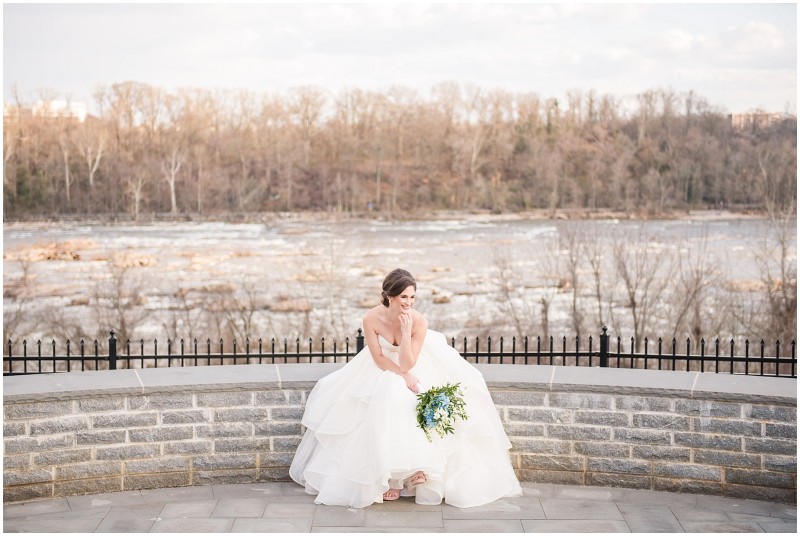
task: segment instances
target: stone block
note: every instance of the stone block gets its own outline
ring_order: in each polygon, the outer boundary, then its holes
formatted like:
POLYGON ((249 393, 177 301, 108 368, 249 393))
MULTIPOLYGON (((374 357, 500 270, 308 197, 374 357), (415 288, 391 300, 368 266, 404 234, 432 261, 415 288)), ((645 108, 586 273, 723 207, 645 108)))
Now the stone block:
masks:
POLYGON ((690 448, 667 446, 645 445, 633 445, 632 450, 631 457, 641 459, 650 460, 689 461, 691 454, 690 448))
POLYGON ((725 468, 725 482, 731 484, 739 484, 755 486, 760 486, 776 488, 792 488, 796 487, 796 475, 783 472, 776 472, 731 468, 725 468))
POLYGON ((614 441, 618 442, 642 444, 654 444, 669 445, 671 442, 670 432, 664 431, 644 429, 618 428, 614 428, 614 441))
POLYGON ((671 412, 672 400, 667 398, 631 396, 617 396, 615 400, 615 405, 616 409, 632 412, 671 412))
MULTIPOLYGON (((3 456, 3 463, 2 467, 5 469, 28 469, 31 465, 31 454, 23 454, 19 455, 3 456)), ((53 465, 51 464, 43 464, 46 465, 53 465)), ((42 463, 37 465, 43 465, 42 463)))
POLYGON ((545 426, 542 424, 534 424, 519 422, 505 422, 503 424, 507 435, 519 437, 540 437, 545 435, 545 426))
MULTIPOLYGON (((797 439, 798 436, 797 431, 797 424, 784 424, 766 423, 765 427, 766 437, 778 438, 797 439)), ((754 436, 758 434, 750 434, 754 436)))
POLYGON ((37 402, 16 404, 10 403, 11 404, 4 403, 3 407, 6 420, 17 419, 26 419, 65 416, 74 413, 74 405, 72 401, 60 401, 58 402, 37 402))
POLYGON ((571 449, 568 442, 558 440, 540 439, 534 439, 515 437, 511 437, 510 440, 512 444, 512 451, 531 454, 569 454, 571 449))
POLYGON ((85 430, 89 428, 88 418, 84 416, 77 416, 75 417, 65 417, 57 419, 51 419, 39 421, 34 421, 30 423, 30 436, 61 434, 78 431, 85 430))
POLYGON ((125 474, 131 474, 154 473, 162 473, 188 471, 190 463, 188 458, 182 457, 160 457, 155 459, 143 460, 138 460, 125 462, 125 474))
POLYGON ((158 421, 158 412, 148 412, 146 413, 126 413, 99 415, 93 416, 92 421, 93 428, 125 428, 151 426, 155 426, 158 421))
POLYGON ((586 474, 586 485, 592 486, 615 487, 637 489, 651 489, 650 477, 642 475, 634 475, 615 473, 594 473, 590 472, 586 474))
POLYGON ((298 437, 296 438, 272 438, 273 449, 272 450, 276 452, 295 452, 302 438, 298 437))
POLYGON ((11 470, 3 469, 3 477, 4 487, 26 484, 46 483, 51 482, 54 480, 52 472, 47 470, 41 469, 11 470))
POLYGON ((5 454, 16 454, 34 452, 42 452, 69 448, 75 446, 75 438, 73 434, 65 434, 56 436, 24 437, 14 437, 4 440, 4 446, 5 454))
POLYGON ((723 495, 729 497, 739 498, 751 500, 782 503, 787 504, 796 504, 796 488, 780 488, 733 484, 723 484, 723 495))
POLYGON ((38 484, 22 485, 5 487, 3 491, 3 500, 4 504, 12 503, 25 502, 41 499, 53 498, 53 483, 42 484, 38 484))
POLYGON ((543 423, 547 423, 568 424, 572 423, 572 411, 566 410, 539 408, 525 408, 509 407, 507 409, 508 421, 517 421, 543 423))
POLYGON ((178 394, 157 394, 138 396, 132 396, 128 398, 128 409, 132 411, 180 409, 193 407, 193 396, 189 393, 180 393, 178 394))
POLYGON ((620 412, 592 411, 576 410, 574 419, 576 424, 587 424, 605 426, 630 426, 630 418, 629 414, 620 412))
POLYGON ((196 427, 197 437, 207 438, 228 437, 251 437, 253 434, 253 425, 248 423, 213 423, 205 425, 200 425, 196 427))
POLYGON ((113 447, 96 447, 95 459, 100 460, 126 460, 152 458, 160 455, 160 446, 157 444, 149 444, 147 445, 129 445, 113 447))
POLYGON ((80 480, 72 480, 58 481, 54 483, 54 496, 59 497, 117 492, 122 490, 122 476, 80 480))
POLYGON ((255 452, 261 450, 270 450, 270 437, 248 437, 246 438, 223 438, 214 440, 214 451, 218 453, 233 452, 255 452))
POLYGON ((794 456, 790 456, 768 455, 766 453, 763 457, 763 468, 769 471, 775 471, 793 473, 797 473, 797 458, 794 456))
POLYGON ((203 423, 210 421, 209 416, 203 410, 185 410, 183 411, 164 411, 161 415, 161 423, 165 425, 174 424, 180 424, 203 423))
POLYGON ((683 432, 675 432, 674 444, 696 448, 717 450, 742 451, 742 439, 740 438, 729 436, 711 435, 699 433, 683 432))
POLYGON ((78 410, 82 413, 92 413, 116 411, 121 411, 125 409, 125 398, 121 396, 117 397, 104 397, 78 399, 77 404, 78 402, 78 410))
POLYGON ((56 480, 70 480, 111 476, 118 475, 122 475, 122 462, 98 461, 100 462, 89 462, 56 467, 56 480))
POLYGON ((197 407, 216 407, 249 406, 253 404, 253 393, 248 391, 231 391, 227 392, 197 393, 197 407))
POLYGON ((238 422, 251 423, 268 420, 269 418, 269 409, 264 407, 249 407, 245 408, 218 409, 214 413, 214 422, 238 422))
POLYGON ((190 474, 187 472, 167 472, 169 473, 146 474, 126 474, 123 481, 123 490, 152 489, 157 489, 189 486, 191 482, 190 474))
POLYGON ((548 437, 555 437, 564 440, 575 440, 579 441, 594 440, 611 440, 611 428, 607 427, 591 426, 565 425, 547 425, 546 429, 548 437))
POLYGON ((737 403, 720 402, 709 400, 675 400, 675 412, 680 414, 692 416, 719 417, 739 418, 742 417, 742 405, 737 403))
POLYGON ((693 423, 693 431, 707 433, 757 437, 761 436, 762 424, 757 422, 728 419, 717 419, 705 417, 696 417, 692 419, 693 423))
POLYGON ((634 474, 648 474, 649 463, 639 460, 617 459, 611 459, 589 458, 587 462, 587 471, 597 473, 611 473, 634 474))
POLYGON ((580 456, 564 456, 533 454, 522 454, 520 458, 521 460, 521 469, 549 470, 554 471, 584 471, 584 457, 580 456))
POLYGON ((91 460, 92 448, 82 448, 80 449, 59 450, 50 452, 45 452, 33 455, 33 464, 39 466, 62 465, 87 461, 91 460))
POLYGON ((669 413, 637 413, 632 416, 633 426, 639 428, 657 429, 666 430, 677 430, 690 431, 691 420, 687 417, 669 413))
POLYGON ((751 405, 745 405, 744 415, 753 419, 768 421, 775 421, 781 423, 796 422, 797 418, 797 412, 796 407, 790 407, 767 405, 762 405, 755 404, 751 405))
POLYGON ((210 454, 213 449, 213 443, 209 440, 204 440, 200 441, 186 441, 168 442, 164 443, 163 447, 165 455, 179 455, 202 454, 210 454))
POLYGON ((271 467, 261 468, 258 473, 258 482, 282 482, 291 481, 289 473, 289 466, 285 467, 271 467))
POLYGON ((296 406, 303 405, 304 401, 303 392, 298 390, 272 390, 268 391, 257 391, 254 395, 254 406, 296 406))
POLYGON ((90 430, 76 434, 76 444, 80 445, 117 444, 118 443, 126 443, 126 430, 90 430))
POLYGON ((789 455, 797 453, 797 444, 796 440, 791 440, 764 438, 744 438, 744 448, 745 452, 776 454, 784 454, 789 455))
POLYGON ((3 422, 3 437, 10 437, 26 435, 26 427, 25 423, 21 422, 3 422))
POLYGON ((194 435, 193 427, 189 426, 163 426, 155 428, 148 428, 132 429, 128 430, 128 437, 130 442, 135 443, 145 442, 152 443, 166 441, 172 441, 186 439, 192 439, 194 435))
POLYGON ((255 423, 255 436, 291 436, 300 435, 302 432, 300 422, 261 422, 259 423, 255 423))
POLYGON ((712 450, 696 449, 694 452, 694 461, 700 464, 711 465, 723 467, 734 467, 757 468, 761 468, 761 455, 755 454, 738 453, 712 450))
POLYGON ((303 407, 275 407, 269 409, 270 417, 271 420, 301 420, 303 416, 305 408, 303 407))
POLYGON ((607 442, 574 442, 574 453, 590 457, 613 458, 627 458, 631 456, 631 446, 626 444, 607 442))
POLYGON ((253 468, 246 470, 234 470, 194 471, 192 474, 192 480, 191 485, 195 486, 199 485, 206 486, 210 485, 233 484, 246 484, 259 482, 259 471, 253 468))
POLYGON ((550 393, 548 396, 548 405, 551 407, 556 407, 574 409, 612 409, 613 405, 613 398, 611 395, 592 393, 550 393))
POLYGON ((237 455, 215 456, 202 456, 192 458, 192 469, 196 471, 209 470, 234 469, 249 469, 257 467, 256 454, 250 455, 237 455))
POLYGON ((657 463, 653 465, 653 474, 658 476, 682 479, 701 480, 718 482, 722 482, 722 468, 704 465, 681 463, 657 463))
POLYGON ((680 479, 657 477, 653 477, 653 489, 656 491, 662 491, 676 493, 703 494, 704 495, 714 495, 718 496, 722 494, 722 484, 708 481, 701 481, 680 479))
POLYGON ((260 467, 289 467, 293 460, 295 454, 284 452, 280 453, 270 452, 259 452, 259 461, 260 467))
POLYGON ((528 469, 521 469, 518 473, 519 480, 526 482, 541 483, 564 485, 585 485, 583 471, 556 471, 528 469))

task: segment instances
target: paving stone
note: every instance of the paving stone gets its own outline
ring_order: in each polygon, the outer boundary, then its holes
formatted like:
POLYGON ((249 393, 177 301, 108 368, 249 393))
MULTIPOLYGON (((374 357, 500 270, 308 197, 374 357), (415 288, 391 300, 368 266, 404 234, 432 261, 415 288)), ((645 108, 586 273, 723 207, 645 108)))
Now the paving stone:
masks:
POLYGON ((313 504, 293 502, 273 502, 270 500, 262 517, 267 518, 279 519, 288 518, 308 518, 309 521, 313 519, 317 505, 313 504))
POLYGON ((136 506, 116 507, 112 507, 96 530, 99 532, 123 532, 127 533, 142 532, 149 532, 165 505, 159 503, 136 506))
POLYGON ((684 532, 683 527, 672 511, 669 506, 635 505, 624 503, 619 503, 619 509, 631 532, 643 533, 662 532, 684 532))
POLYGON ((212 514, 212 517, 234 518, 247 517, 262 517, 267 506, 268 498, 236 498, 218 499, 217 505, 212 514))
POLYGON ((104 533, 149 533, 157 518, 152 518, 142 518, 138 519, 130 518, 104 519, 97 528, 95 532, 104 533))
POLYGON ((610 520, 522 520, 522 524, 523 528, 526 533, 626 533, 630 532, 628 526, 624 521, 610 520))
POLYGON ((53 533, 93 533, 98 527, 103 518, 89 518, 75 519, 66 524, 63 520, 42 520, 26 518, 15 518, 8 520, 4 520, 3 527, 3 533, 16 532, 53 533))
MULTIPOLYGON (((315 533, 368 533, 375 534, 376 530, 372 527, 313 527, 310 532, 315 533)), ((443 527, 384 527, 380 529, 380 533, 441 533, 445 532, 443 527)))
POLYGON ((161 519, 178 518, 207 518, 211 516, 217 504, 217 499, 209 499, 211 500, 170 502, 165 505, 160 513, 161 519))
POLYGON ((3 518, 7 519, 19 517, 27 517, 50 513, 71 511, 71 509, 67 499, 61 498, 49 500, 36 501, 20 504, 3 504, 3 518))
POLYGON ((668 492, 644 490, 625 490, 624 502, 629 504, 640 505, 665 506, 688 509, 700 508, 697 504, 697 496, 688 494, 679 494, 668 492))
POLYGON ((185 533, 203 533, 230 532, 235 519, 225 518, 198 518, 166 519, 162 518, 155 522, 150 532, 185 533))
POLYGON ((505 532, 520 533, 524 532, 521 520, 484 519, 480 520, 451 520, 443 520, 445 532, 472 533, 498 533, 505 532))
POLYGON ((765 532, 772 533, 793 533, 797 534, 797 522, 785 523, 775 520, 777 521, 765 522, 758 522, 758 524, 765 532))
POLYGON ((323 505, 318 505, 316 509, 313 524, 314 527, 357 526, 364 527, 365 517, 365 509, 339 507, 323 505))
POLYGON ((760 501, 754 501, 743 499, 734 499, 722 497, 697 496, 696 508, 704 510, 723 511, 729 513, 744 513, 758 515, 770 516, 772 511, 773 505, 769 503, 760 501))
POLYGON ((680 522, 708 522, 729 521, 731 518, 725 512, 694 509, 689 509, 677 507, 672 507, 671 511, 680 522))
POLYGON ((683 523, 683 528, 685 532, 696 533, 759 533, 764 531, 757 523, 738 522, 730 521, 728 522, 687 522, 683 523))
POLYGON ((268 497, 272 498, 279 495, 283 492, 281 483, 273 482, 268 483, 246 484, 218 484, 212 486, 214 498, 220 499, 225 498, 250 497, 268 497))
POLYGON ((367 509, 365 512, 365 519, 364 526, 379 529, 386 527, 395 527, 399 528, 412 527, 443 527, 443 521, 441 513, 437 512, 383 512, 367 509))
POLYGON ((526 496, 500 499, 486 505, 470 508, 459 508, 446 504, 442 506, 441 518, 446 519, 545 519, 545 514, 540 499, 526 496))
POLYGON ((591 519, 622 520, 624 519, 616 503, 600 503, 592 501, 584 501, 564 499, 540 499, 541 504, 547 519, 563 519, 567 520, 584 519, 591 519))
POLYGON ((230 532, 237 533, 254 533, 258 532, 265 533, 291 533, 296 532, 307 533, 311 531, 312 527, 312 523, 311 519, 296 518, 286 517, 288 518, 273 518, 269 519, 263 518, 256 519, 252 518, 237 518, 234 522, 230 532))

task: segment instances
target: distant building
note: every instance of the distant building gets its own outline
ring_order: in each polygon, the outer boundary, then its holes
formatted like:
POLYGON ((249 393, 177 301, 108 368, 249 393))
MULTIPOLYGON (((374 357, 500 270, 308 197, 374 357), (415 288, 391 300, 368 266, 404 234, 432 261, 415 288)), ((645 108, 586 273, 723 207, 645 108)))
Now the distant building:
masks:
POLYGON ((751 131, 770 128, 781 125, 786 120, 796 120, 795 116, 788 114, 766 112, 762 110, 754 110, 746 113, 728 115, 731 127, 735 130, 743 131, 747 130, 751 131))

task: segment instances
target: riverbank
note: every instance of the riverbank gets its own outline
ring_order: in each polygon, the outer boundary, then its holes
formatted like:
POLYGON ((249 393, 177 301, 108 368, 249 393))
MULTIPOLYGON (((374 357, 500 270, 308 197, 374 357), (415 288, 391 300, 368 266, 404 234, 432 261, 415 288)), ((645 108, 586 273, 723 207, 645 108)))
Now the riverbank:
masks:
POLYGON ((480 222, 570 220, 671 221, 716 221, 746 219, 762 219, 767 217, 767 212, 750 209, 721 209, 675 210, 652 215, 636 214, 607 210, 569 209, 549 210, 541 209, 521 212, 498 213, 490 211, 451 211, 447 210, 394 213, 375 212, 275 212, 206 214, 196 213, 157 213, 143 214, 135 221, 130 214, 80 214, 34 215, 12 219, 4 217, 4 225, 64 222, 115 224, 138 224, 180 222, 263 223, 288 221, 305 222, 334 221, 446 221, 456 220, 480 222))

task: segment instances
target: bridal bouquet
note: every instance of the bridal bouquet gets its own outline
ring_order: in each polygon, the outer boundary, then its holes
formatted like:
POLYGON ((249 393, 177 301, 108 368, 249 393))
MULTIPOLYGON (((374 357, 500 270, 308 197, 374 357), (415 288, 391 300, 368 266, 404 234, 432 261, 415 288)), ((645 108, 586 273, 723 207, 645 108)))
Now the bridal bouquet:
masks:
POLYGON ((453 385, 449 384, 442 387, 432 388, 417 395, 418 403, 416 408, 418 425, 425 433, 428 440, 432 442, 431 431, 435 431, 441 437, 454 432, 453 425, 456 418, 464 420, 468 418, 466 411, 465 403, 462 398, 463 394, 459 388, 459 382, 453 385))

